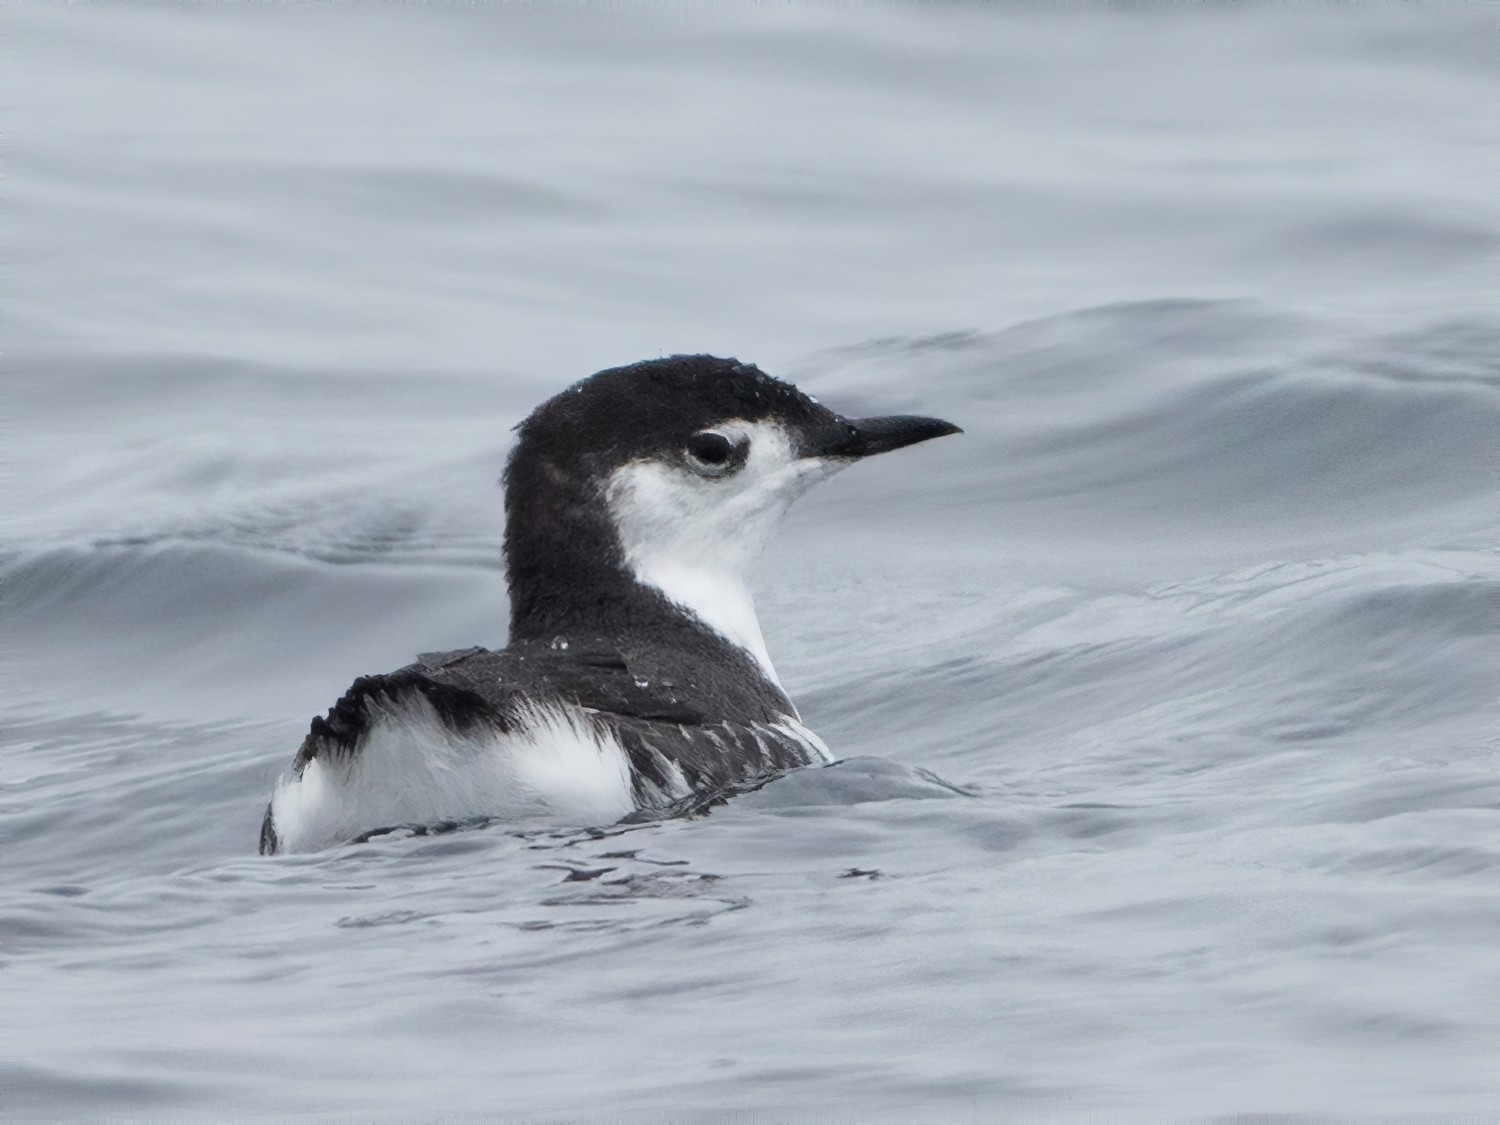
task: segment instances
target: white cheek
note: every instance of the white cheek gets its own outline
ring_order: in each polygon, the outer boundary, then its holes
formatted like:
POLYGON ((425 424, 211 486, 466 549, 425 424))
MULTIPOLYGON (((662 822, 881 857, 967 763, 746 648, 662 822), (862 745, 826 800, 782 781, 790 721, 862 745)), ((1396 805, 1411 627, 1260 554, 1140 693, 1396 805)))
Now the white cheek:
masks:
POLYGON ((755 657, 775 681, 745 580, 746 571, 762 550, 787 507, 806 490, 842 467, 842 463, 798 458, 786 432, 774 424, 735 421, 715 428, 720 432, 750 442, 747 462, 739 471, 723 478, 700 478, 685 468, 656 461, 638 461, 614 472, 605 494, 626 559, 637 580, 656 588, 755 657))
POLYGON ((778 424, 734 421, 714 427, 731 438, 748 442, 747 462, 739 471, 724 478, 700 478, 688 472, 673 471, 662 465, 672 490, 692 498, 694 513, 678 529, 685 538, 697 543, 731 547, 747 563, 760 553, 790 504, 814 484, 842 468, 844 463, 797 456, 792 440, 778 424))

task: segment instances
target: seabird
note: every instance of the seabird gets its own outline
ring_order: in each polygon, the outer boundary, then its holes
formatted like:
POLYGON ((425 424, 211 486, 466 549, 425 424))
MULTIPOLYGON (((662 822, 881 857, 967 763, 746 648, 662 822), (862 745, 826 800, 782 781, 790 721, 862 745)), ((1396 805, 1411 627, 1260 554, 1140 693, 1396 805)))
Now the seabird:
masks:
POLYGON ((544 402, 521 424, 505 475, 505 552, 511 613, 509 646, 426 654, 394 673, 361 677, 311 728, 267 808, 259 841, 262 854, 319 849, 399 826, 431 826, 479 820, 597 826, 704 806, 790 769, 834 760, 822 740, 805 727, 772 668, 746 582, 748 569, 789 504, 813 484, 859 459, 961 431, 949 422, 923 417, 843 418, 793 386, 733 359, 687 354, 601 371, 544 402))

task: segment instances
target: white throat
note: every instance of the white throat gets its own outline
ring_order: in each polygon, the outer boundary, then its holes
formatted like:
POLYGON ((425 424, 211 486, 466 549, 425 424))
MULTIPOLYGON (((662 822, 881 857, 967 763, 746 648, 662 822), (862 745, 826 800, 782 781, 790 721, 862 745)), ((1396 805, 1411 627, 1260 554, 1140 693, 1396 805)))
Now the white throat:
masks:
POLYGON ((658 591, 754 658, 770 680, 780 686, 759 626, 747 581, 748 572, 790 503, 810 486, 842 467, 840 463, 796 456, 792 442, 781 427, 773 423, 736 421, 714 426, 717 431, 743 437, 750 442, 746 465, 730 477, 707 479, 695 475, 685 466, 654 458, 632 462, 613 472, 604 492, 626 561, 636 579, 658 591))
POLYGON ((691 613, 703 623, 752 656, 769 679, 779 687, 780 683, 767 650, 748 586, 743 575, 728 570, 695 566, 667 555, 646 553, 630 564, 637 580, 658 590, 675 604, 691 613))

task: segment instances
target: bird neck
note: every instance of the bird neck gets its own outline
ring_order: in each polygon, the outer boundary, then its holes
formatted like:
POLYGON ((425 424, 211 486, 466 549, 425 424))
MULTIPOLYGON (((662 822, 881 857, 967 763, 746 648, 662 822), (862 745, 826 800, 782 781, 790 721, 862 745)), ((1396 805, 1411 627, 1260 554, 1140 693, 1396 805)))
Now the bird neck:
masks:
POLYGON ((636 582, 658 593, 679 610, 685 612, 754 659, 768 679, 779 686, 779 681, 767 650, 755 610, 754 603, 743 573, 731 568, 717 568, 686 560, 648 557, 632 559, 627 563, 636 582))
POLYGON ((556 480, 521 480, 514 463, 508 480, 505 549, 511 608, 511 643, 546 643, 567 639, 682 647, 707 654, 722 648, 728 657, 745 656, 779 692, 780 684, 766 648, 744 572, 746 560, 624 549, 606 506, 594 498, 562 495, 549 488, 556 480))

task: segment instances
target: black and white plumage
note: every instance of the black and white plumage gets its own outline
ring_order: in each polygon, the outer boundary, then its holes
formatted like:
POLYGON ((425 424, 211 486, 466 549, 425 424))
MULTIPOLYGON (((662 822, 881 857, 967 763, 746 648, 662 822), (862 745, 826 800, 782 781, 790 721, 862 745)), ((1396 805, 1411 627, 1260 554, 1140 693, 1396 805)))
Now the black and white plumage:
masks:
POLYGON ((746 572, 788 505, 812 484, 860 458, 960 431, 947 422, 915 416, 849 420, 752 366, 707 356, 677 356, 599 372, 543 403, 523 423, 505 475, 506 555, 511 606, 510 646, 499 652, 478 648, 425 656, 394 673, 360 678, 311 729, 267 809, 259 845, 264 854, 321 848, 389 827, 482 817, 595 826, 744 789, 785 770, 833 760, 821 740, 804 726, 770 664, 746 583, 746 572))

